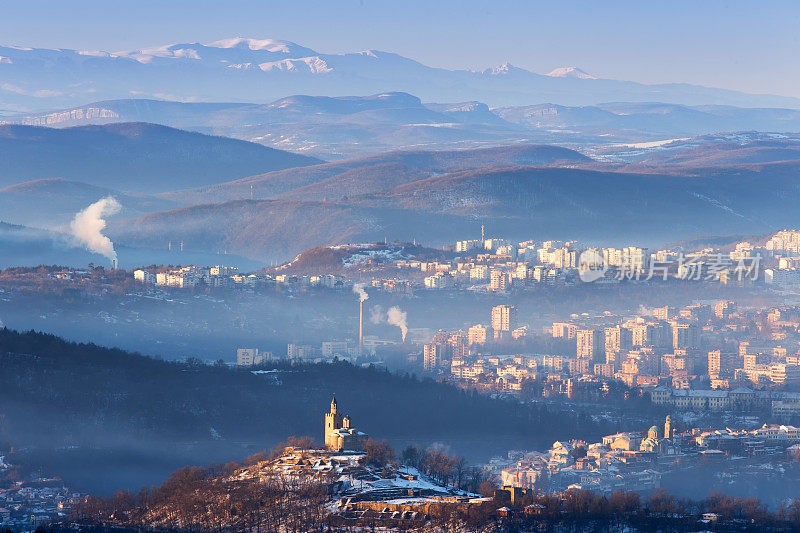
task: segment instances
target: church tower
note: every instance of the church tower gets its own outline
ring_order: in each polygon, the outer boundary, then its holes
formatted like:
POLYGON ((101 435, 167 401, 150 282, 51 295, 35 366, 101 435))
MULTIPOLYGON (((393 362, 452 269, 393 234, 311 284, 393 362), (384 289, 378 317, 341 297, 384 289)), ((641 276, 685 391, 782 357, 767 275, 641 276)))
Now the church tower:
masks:
POLYGON ((664 431, 664 437, 667 438, 672 438, 671 416, 667 415, 665 422, 664 431))
POLYGON ((331 402, 330 410, 331 411, 325 414, 325 426, 324 441, 327 447, 331 447, 332 442, 331 437, 332 432, 343 427, 343 416, 337 412, 337 404, 335 394, 331 402))

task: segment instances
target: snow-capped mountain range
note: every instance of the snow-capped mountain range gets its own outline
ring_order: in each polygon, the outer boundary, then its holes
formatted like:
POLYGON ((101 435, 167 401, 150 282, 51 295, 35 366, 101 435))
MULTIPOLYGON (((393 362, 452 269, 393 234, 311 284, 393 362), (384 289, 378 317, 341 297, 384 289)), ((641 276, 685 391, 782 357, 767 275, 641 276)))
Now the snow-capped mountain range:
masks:
POLYGON ((292 94, 359 95, 393 91, 406 91, 430 101, 453 101, 480 100, 492 105, 527 105, 546 102, 567 105, 587 105, 610 101, 668 102, 691 105, 708 104, 800 108, 800 99, 760 94, 750 94, 685 84, 648 85, 632 82, 597 78, 576 67, 558 68, 547 74, 539 74, 508 64, 482 71, 452 70, 431 67, 394 53, 374 50, 337 54, 321 53, 287 40, 232 38, 209 43, 176 44, 118 52, 0 46, 0 109, 27 111, 79 105, 96 100, 141 97, 186 101, 243 101, 261 103, 292 94))

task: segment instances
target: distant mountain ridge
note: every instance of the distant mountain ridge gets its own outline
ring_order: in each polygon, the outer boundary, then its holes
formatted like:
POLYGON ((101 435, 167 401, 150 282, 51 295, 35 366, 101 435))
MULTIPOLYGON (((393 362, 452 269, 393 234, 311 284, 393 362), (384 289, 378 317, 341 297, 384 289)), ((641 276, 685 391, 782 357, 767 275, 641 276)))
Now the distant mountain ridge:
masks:
POLYGON ((346 159, 401 149, 447 150, 516 144, 553 144, 571 147, 604 146, 622 143, 656 141, 725 132, 754 131, 785 132, 800 131, 800 110, 773 108, 742 108, 727 106, 693 106, 646 102, 617 102, 586 106, 565 106, 552 103, 492 108, 480 101, 444 102, 424 102, 418 97, 404 92, 385 92, 371 95, 338 97, 293 95, 265 104, 225 102, 217 103, 187 103, 161 100, 133 99, 96 102, 76 107, 39 113, 7 115, 0 123, 55 127, 60 128, 126 122, 148 122, 206 134, 231 137, 329 160, 346 159))
MULTIPOLYGON (((9 222, 48 227, 65 224, 73 214, 101 196, 113 194, 123 202, 124 214, 110 221, 108 233, 121 249, 120 264, 143 264, 141 257, 170 257, 169 245, 181 242, 200 259, 233 253, 257 262, 283 261, 308 248, 343 243, 396 240, 438 245, 475 234, 483 223, 509 238, 566 238, 646 244, 672 241, 700 234, 754 234, 800 225, 797 216, 800 136, 786 133, 740 132, 584 148, 585 154, 557 145, 523 144, 456 150, 401 150, 327 163, 261 145, 145 123, 116 123, 58 129, 16 125, 0 126, 0 218, 9 222)), ((271 128, 284 120, 299 131, 307 127, 311 116, 323 115, 319 123, 333 125, 335 130, 398 132, 409 125, 403 115, 429 120, 430 129, 448 131, 459 117, 477 118, 492 111, 479 102, 424 105, 419 98, 404 93, 380 93, 371 97, 326 98, 293 96, 265 106, 216 104, 212 107, 165 103, 146 108, 148 113, 166 109, 194 120, 210 113, 214 121, 232 120, 223 113, 242 112, 244 117, 263 116, 271 128)), ((588 112, 624 116, 629 113, 670 120, 698 109, 668 104, 618 103, 592 107, 588 112)), ((8 234, 7 256, 14 257, 21 233, 8 234)), ((728 108, 713 108, 713 113, 726 115, 728 108)), ((138 106, 137 101, 123 101, 120 106, 138 106)), ((56 242, 50 234, 38 240, 56 242)), ((39 246, 44 254, 52 243, 39 246)))
POLYGON ((111 224, 108 231, 113 240, 131 246, 146 248, 162 248, 167 241, 183 241, 187 249, 209 251, 225 250, 259 261, 284 261, 313 246, 355 242, 374 242, 388 236, 409 241, 420 235, 433 242, 449 240, 456 231, 465 230, 475 223, 458 217, 388 208, 373 208, 339 202, 320 202, 289 199, 269 199, 265 200, 234 200, 221 203, 197 205, 169 211, 153 213, 140 218, 111 224))
POLYGON ((571 130, 578 129, 586 136, 614 133, 618 137, 636 132, 647 133, 649 137, 682 136, 692 136, 720 132, 731 132, 747 130, 774 131, 800 131, 800 110, 790 109, 760 109, 725 106, 689 106, 652 102, 617 102, 586 106, 566 106, 549 103, 526 106, 506 107, 494 109, 495 114, 510 123, 529 128, 542 128, 571 130))
POLYGON ((484 104, 477 102, 426 105, 417 97, 401 91, 356 97, 327 97, 298 95, 282 98, 267 104, 237 103, 185 103, 154 100, 121 100, 98 102, 74 108, 34 114, 9 116, 4 119, 5 123, 55 127, 63 127, 124 122, 150 122, 203 133, 238 138, 281 149, 318 156, 324 159, 342 159, 368 153, 377 153, 409 145, 437 148, 467 147, 471 143, 506 144, 524 139, 527 135, 517 126, 508 123, 496 115, 484 104))
POLYGON ((714 167, 748 165, 768 163, 797 162, 800 158, 800 134, 791 135, 775 134, 763 134, 755 132, 742 132, 738 134, 705 136, 684 141, 678 141, 664 146, 662 150, 656 151, 639 162, 639 166, 700 167, 714 167))
POLYGON ((122 123, 115 124, 57 129, 15 125, 0 125, 0 188, 26 181, 47 178, 62 178, 116 190, 151 193, 212 184, 265 171, 319 163, 317 159, 238 140, 204 135, 146 123, 122 123))
POLYGON ((285 260, 308 248, 342 243, 373 242, 386 238, 408 242, 413 239, 433 246, 454 241, 474 233, 484 224, 510 239, 575 239, 609 245, 628 243, 650 246, 698 234, 764 233, 800 224, 795 205, 800 201, 796 167, 768 164, 752 169, 717 169, 696 176, 602 171, 579 168, 518 167, 471 170, 418 179, 383 190, 332 201, 312 201, 288 198, 232 201, 187 207, 112 225, 114 238, 134 246, 154 246, 169 239, 189 242, 194 249, 225 249, 262 261, 285 260))
POLYGON ((590 158, 573 150, 549 145, 520 145, 479 149, 439 151, 398 151, 372 156, 265 173, 230 182, 190 190, 165 193, 162 198, 186 204, 216 202, 244 198, 252 194, 258 199, 281 197, 309 200, 339 199, 343 197, 388 189, 395 186, 440 174, 495 167, 591 163, 590 158))
POLYGON ((678 83, 655 85, 595 78, 575 68, 557 69, 548 75, 537 74, 508 64, 481 72, 435 68, 390 52, 371 50, 339 54, 321 53, 289 41, 232 38, 210 43, 182 43, 114 53, 84 50, 23 48, 0 45, 0 76, 4 81, 0 94, 0 107, 30 110, 81 105, 88 100, 128 98, 132 96, 155 97, 186 101, 214 101, 227 100, 264 102, 297 93, 337 95, 406 91, 432 101, 477 100, 493 105, 527 105, 537 102, 553 102, 564 105, 585 105, 608 101, 659 101, 687 104, 717 104, 800 108, 800 98, 750 94, 678 83))
POLYGON ((475 233, 482 223, 511 238, 572 238, 610 244, 624 242, 652 245, 700 234, 763 233, 800 224, 794 205, 799 201, 797 179, 800 160, 785 161, 797 151, 791 138, 763 135, 761 140, 742 134, 676 141, 676 148, 641 149, 642 155, 632 163, 597 162, 577 152, 553 146, 521 146, 445 152, 398 152, 269 173, 210 187, 162 195, 172 202, 201 204, 115 224, 111 230, 115 237, 136 246, 156 246, 159 241, 182 239, 196 249, 225 249, 264 261, 285 260, 308 248, 351 242, 374 242, 385 238, 439 245, 475 233), (753 141, 767 146, 756 163, 739 164, 750 156, 753 141), (262 200, 242 201, 248 190, 262 200), (716 166, 701 166, 707 152, 716 166))

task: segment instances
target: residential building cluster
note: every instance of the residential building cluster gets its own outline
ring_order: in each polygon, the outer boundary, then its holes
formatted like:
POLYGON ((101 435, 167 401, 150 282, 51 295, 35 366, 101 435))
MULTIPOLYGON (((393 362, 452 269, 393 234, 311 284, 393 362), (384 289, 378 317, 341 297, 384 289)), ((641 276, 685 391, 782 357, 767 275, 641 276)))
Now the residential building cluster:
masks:
POLYGON ((517 243, 494 238, 490 239, 457 241, 452 249, 459 255, 451 261, 426 262, 416 261, 397 261, 398 268, 417 269, 426 274, 423 286, 432 289, 470 288, 474 290, 501 291, 520 289, 541 283, 567 283, 588 280, 582 276, 587 270, 602 269, 601 275, 590 280, 611 283, 625 279, 652 280, 673 278, 727 283, 734 279, 738 282, 765 279, 759 269, 762 257, 779 259, 781 255, 779 250, 753 247, 748 243, 740 243, 733 252, 707 249, 686 252, 681 250, 651 250, 637 246, 598 248, 584 246, 575 241, 525 241, 517 243))
POLYGON ((655 425, 645 432, 630 431, 604 436, 600 442, 590 443, 575 440, 555 442, 546 452, 510 451, 507 459, 495 457, 484 467, 496 474, 504 487, 512 487, 546 493, 557 493, 572 489, 585 489, 607 494, 618 490, 635 491, 650 491, 659 487, 662 475, 671 471, 688 470, 698 465, 712 464, 718 469, 735 468, 736 458, 761 456, 762 460, 787 460, 800 450, 798 428, 793 426, 768 424, 753 430, 714 429, 706 430, 696 428, 678 432, 668 415, 663 426, 655 425))
POLYGON ((739 386, 779 386, 800 384, 800 308, 788 307, 761 309, 743 309, 731 300, 711 303, 699 303, 681 308, 666 306, 654 309, 651 314, 623 318, 609 314, 596 317, 582 317, 575 321, 552 323, 552 337, 576 342, 575 358, 566 358, 562 370, 578 368, 580 374, 592 374, 621 381, 630 386, 665 385, 677 389, 688 389, 704 383, 714 389, 730 389, 739 386))
POLYGON ((652 250, 636 246, 617 248, 584 246, 575 241, 531 241, 513 242, 497 238, 457 241, 451 249, 458 255, 451 261, 428 262, 409 260, 396 261, 396 266, 401 269, 418 270, 425 275, 422 283, 426 289, 470 288, 474 290, 501 291, 521 289, 541 283, 564 283, 577 282, 587 270, 602 269, 601 277, 590 280, 612 283, 626 279, 649 280, 677 279, 726 283, 733 282, 742 283, 761 281, 783 287, 800 287, 800 246, 800 230, 781 230, 763 244, 755 244, 745 241, 734 244, 732 250, 711 248, 694 250, 672 249, 652 250))
POLYGON ((651 401, 657 405, 669 406, 677 409, 701 411, 707 410, 714 411, 769 411, 774 417, 785 419, 800 416, 800 392, 767 389, 763 390, 753 390, 747 387, 739 387, 732 390, 710 389, 673 389, 661 386, 651 390, 650 395, 651 401))
MULTIPOLYGON (((38 476, 33 476, 23 481, 15 481, 0 489, 0 527, 15 530, 34 531, 39 525, 63 518, 68 515, 73 505, 85 499, 85 495, 72 491, 65 486, 60 478, 46 478, 38 476)), ((7 470, 12 467, 5 462, 5 457, 0 456, 0 476, 7 470)))
POLYGON ((450 332, 439 330, 428 343, 423 346, 423 365, 426 370, 430 370, 447 367, 461 367, 467 360, 469 356, 479 352, 480 347, 491 341, 499 342, 518 339, 527 335, 528 330, 527 326, 520 326, 518 319, 518 309, 514 306, 502 304, 492 308, 489 318, 489 324, 475 324, 467 329, 450 332))
POLYGON ((241 287, 252 288, 281 286, 308 287, 321 287, 333 289, 352 287, 352 281, 348 285, 347 281, 343 276, 334 274, 304 275, 279 274, 274 276, 253 274, 246 275, 241 273, 237 267, 225 266, 201 267, 194 265, 190 265, 166 270, 162 269, 154 270, 138 269, 133 271, 134 279, 145 284, 167 287, 188 288, 202 285, 212 288, 228 288, 241 287))
MULTIPOLYGON (((775 234, 764 244, 755 244, 745 241, 736 243, 731 250, 708 248, 696 250, 669 249, 655 250, 637 246, 613 247, 590 247, 577 242, 552 240, 515 242, 500 238, 491 238, 459 241, 448 248, 455 256, 428 262, 392 253, 381 263, 348 263, 350 271, 368 275, 367 284, 376 289, 392 293, 410 293, 417 289, 504 292, 524 290, 546 284, 571 284, 586 281, 617 283, 625 279, 654 280, 677 279, 726 283, 763 283, 781 289, 800 287, 800 252, 796 243, 800 241, 800 230, 784 230, 775 234), (585 277, 587 271, 599 269, 599 276, 585 277)), ((187 288, 199 286, 218 288, 311 288, 348 289, 355 283, 339 273, 296 274, 280 268, 272 274, 243 274, 235 267, 219 265, 211 267, 190 265, 181 267, 137 269, 133 273, 135 280, 153 286, 187 288)), ((360 250, 367 245, 352 245, 360 250)))
POLYGON ((513 289, 523 289, 530 284, 565 282, 569 272, 577 267, 580 252, 575 241, 546 241, 539 246, 532 241, 514 243, 501 239, 492 239, 459 241, 454 248, 459 255, 454 260, 442 262, 398 261, 398 268, 417 269, 426 274, 423 281, 426 289, 470 288, 498 292, 505 292, 513 289))
POLYGON ((253 286, 266 281, 266 277, 253 275, 246 276, 239 274, 238 267, 223 266, 219 265, 211 267, 201 267, 192 265, 171 269, 154 271, 142 269, 138 269, 133 272, 135 280, 145 284, 166 287, 188 288, 202 284, 208 287, 229 287, 238 285, 247 286, 253 286))
POLYGON ((503 305, 493 307, 490 322, 454 332, 439 331, 423 348, 423 365, 426 370, 457 381, 470 382, 495 391, 522 391, 526 381, 547 385, 548 390, 572 396, 577 387, 593 384, 599 391, 606 382, 618 381, 630 388, 640 388, 651 393, 653 401, 678 408, 718 410, 733 408, 770 411, 779 416, 800 415, 800 305, 763 308, 744 307, 729 299, 695 303, 684 307, 665 306, 626 316, 605 312, 599 315, 573 315, 569 321, 555 322, 544 332, 556 350, 551 354, 502 352, 515 344, 486 344, 490 342, 525 338, 536 339, 537 335, 518 325, 517 311, 513 306, 503 305))
POLYGON ((800 287, 800 231, 786 229, 776 233, 766 242, 762 248, 757 247, 746 241, 737 244, 734 253, 752 255, 757 254, 772 258, 771 264, 764 271, 764 280, 766 284, 775 286, 779 288, 793 288, 800 287))

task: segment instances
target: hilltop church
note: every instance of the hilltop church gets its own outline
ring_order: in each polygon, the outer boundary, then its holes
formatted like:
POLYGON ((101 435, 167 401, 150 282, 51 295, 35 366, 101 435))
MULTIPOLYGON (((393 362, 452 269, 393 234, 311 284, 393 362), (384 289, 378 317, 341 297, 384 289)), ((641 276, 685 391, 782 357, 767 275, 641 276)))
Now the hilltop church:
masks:
POLYGON ((653 452, 659 455, 676 455, 680 453, 680 448, 674 444, 671 416, 667 416, 665 421, 663 437, 659 437, 659 428, 654 425, 648 431, 647 438, 642 441, 640 445, 640 451, 646 451, 653 452))
POLYGON ((338 413, 338 408, 336 399, 334 395, 330 407, 330 412, 325 414, 325 444, 328 449, 336 451, 363 451, 365 442, 369 439, 369 435, 351 427, 351 421, 349 416, 338 413))

